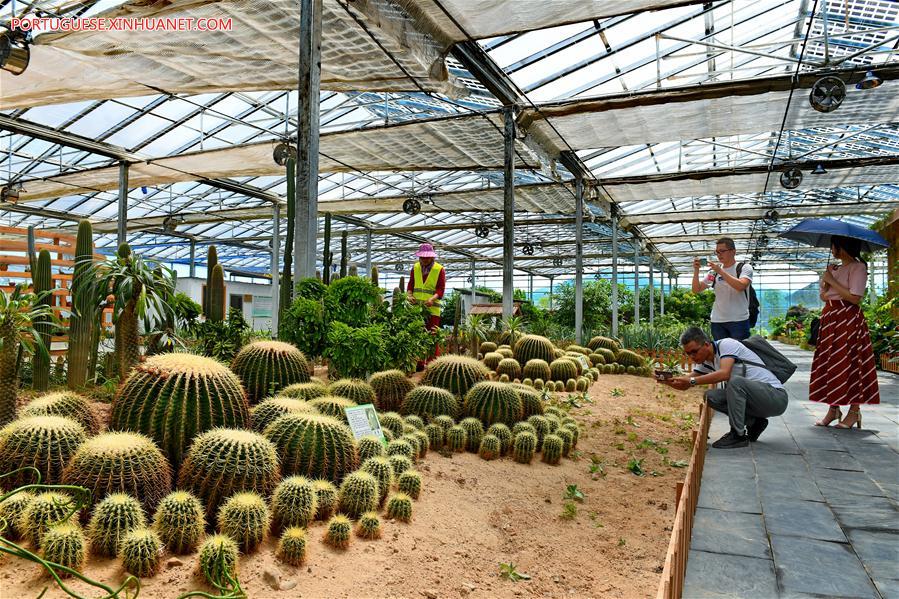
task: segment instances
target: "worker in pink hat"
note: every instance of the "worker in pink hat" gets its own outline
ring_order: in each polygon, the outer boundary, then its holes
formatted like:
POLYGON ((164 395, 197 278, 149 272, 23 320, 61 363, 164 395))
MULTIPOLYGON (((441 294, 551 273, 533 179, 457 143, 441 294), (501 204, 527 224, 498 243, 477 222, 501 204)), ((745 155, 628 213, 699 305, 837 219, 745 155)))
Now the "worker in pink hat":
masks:
MULTIPOLYGON (((423 243, 415 255, 419 260, 413 267, 409 279, 407 289, 407 296, 410 302, 423 304, 428 308, 429 316, 425 326, 430 331, 436 330, 440 325, 441 303, 445 290, 445 271, 443 266, 436 261, 436 252, 431 244, 423 243)), ((439 347, 436 354, 439 355, 439 347)))

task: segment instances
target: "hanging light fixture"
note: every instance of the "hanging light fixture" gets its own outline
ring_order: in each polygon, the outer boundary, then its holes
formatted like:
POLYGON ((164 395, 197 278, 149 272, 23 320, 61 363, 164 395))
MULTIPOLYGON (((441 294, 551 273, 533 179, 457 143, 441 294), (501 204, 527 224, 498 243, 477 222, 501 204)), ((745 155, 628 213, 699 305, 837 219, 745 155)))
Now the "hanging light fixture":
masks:
POLYGON ((879 77, 872 71, 867 71, 864 78, 855 85, 856 89, 863 90, 872 89, 878 87, 883 84, 883 79, 879 77))
POLYGON ((811 171, 811 174, 816 175, 826 174, 827 172, 823 164, 819 163, 817 163, 813 171, 811 171))
POLYGON ((30 59, 30 48, 29 50, 30 37, 28 33, 19 31, 5 31, 0 34, 0 69, 5 70, 15 75, 20 75, 27 69, 30 59))

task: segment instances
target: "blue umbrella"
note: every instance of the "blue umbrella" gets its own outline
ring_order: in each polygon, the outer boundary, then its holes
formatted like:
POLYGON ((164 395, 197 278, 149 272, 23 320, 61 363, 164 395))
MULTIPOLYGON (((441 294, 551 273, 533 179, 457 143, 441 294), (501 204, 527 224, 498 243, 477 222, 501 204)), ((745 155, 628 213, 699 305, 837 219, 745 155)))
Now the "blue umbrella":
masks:
POLYGON ((870 252, 876 249, 888 247, 889 243, 878 233, 868 228, 833 219, 806 219, 787 231, 780 233, 780 237, 789 239, 817 247, 831 247, 831 237, 836 236, 852 238, 861 241, 861 251, 870 252))

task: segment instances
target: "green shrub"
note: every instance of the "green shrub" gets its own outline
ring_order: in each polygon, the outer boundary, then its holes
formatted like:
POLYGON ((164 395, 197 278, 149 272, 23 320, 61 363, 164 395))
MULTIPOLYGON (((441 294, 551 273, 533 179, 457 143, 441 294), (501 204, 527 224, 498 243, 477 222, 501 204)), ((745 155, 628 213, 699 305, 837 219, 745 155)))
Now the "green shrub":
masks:
POLYGON ((388 359, 384 338, 385 334, 383 325, 376 325, 354 328, 342 322, 333 322, 329 325, 325 355, 329 360, 329 374, 332 370, 335 376, 364 378, 375 372, 382 370, 388 359))
POLYGON ((297 296, 282 314, 278 334, 279 339, 294 345, 308 357, 317 357, 324 354, 327 329, 325 321, 324 307, 320 299, 313 299, 297 296))

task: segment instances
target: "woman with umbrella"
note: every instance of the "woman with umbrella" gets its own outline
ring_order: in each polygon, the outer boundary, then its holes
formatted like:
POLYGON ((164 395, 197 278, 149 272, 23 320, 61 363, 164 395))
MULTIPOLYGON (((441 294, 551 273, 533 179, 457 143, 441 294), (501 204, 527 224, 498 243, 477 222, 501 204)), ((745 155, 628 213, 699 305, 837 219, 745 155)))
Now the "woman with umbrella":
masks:
POLYGON ((879 404, 879 392, 874 355, 869 330, 859 305, 864 295, 868 276, 867 265, 860 257, 862 251, 871 249, 873 245, 886 245, 885 241, 873 231, 831 219, 806 220, 781 236, 820 245, 829 242, 832 255, 839 263, 828 266, 821 278, 819 296, 826 303, 821 313, 819 334, 812 365, 809 392, 809 400, 829 404, 829 408, 824 418, 816 422, 816 426, 826 426, 838 419, 837 428, 848 429, 861 424, 860 404, 879 404), (840 409, 843 405, 850 406, 844 419, 840 409))

